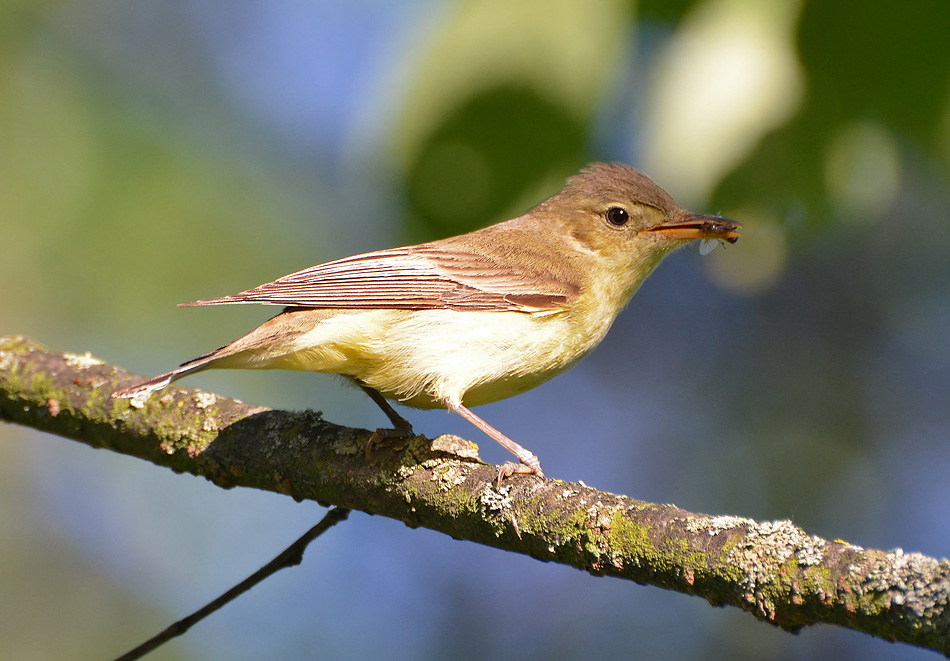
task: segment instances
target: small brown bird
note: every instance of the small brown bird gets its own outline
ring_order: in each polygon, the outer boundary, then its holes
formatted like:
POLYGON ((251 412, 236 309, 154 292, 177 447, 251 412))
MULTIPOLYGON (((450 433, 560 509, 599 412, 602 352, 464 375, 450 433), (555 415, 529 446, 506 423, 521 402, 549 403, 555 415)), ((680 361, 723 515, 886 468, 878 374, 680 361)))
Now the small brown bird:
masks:
POLYGON ((516 472, 543 475, 538 458, 481 419, 468 408, 525 392, 571 367, 601 341, 622 308, 666 254, 692 239, 736 242, 740 225, 728 219, 688 213, 648 177, 627 165, 594 163, 569 179, 563 190, 517 218, 463 235, 417 245, 362 254, 311 267, 241 293, 182 304, 186 306, 254 303, 286 306, 282 312, 235 342, 182 364, 179 368, 113 394, 121 398, 144 398, 187 374, 211 368, 276 368, 341 374, 360 386, 387 415, 397 435, 411 435, 411 425, 388 404, 387 397, 417 408, 445 407, 463 416, 514 454, 521 464, 508 462, 499 468, 499 480, 516 472))

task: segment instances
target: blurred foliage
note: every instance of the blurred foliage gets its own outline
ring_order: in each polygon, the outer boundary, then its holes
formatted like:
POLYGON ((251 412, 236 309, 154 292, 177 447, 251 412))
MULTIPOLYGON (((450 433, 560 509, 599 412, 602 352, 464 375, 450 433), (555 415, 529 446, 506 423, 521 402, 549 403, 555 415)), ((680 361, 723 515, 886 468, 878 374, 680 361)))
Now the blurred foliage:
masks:
POLYGON ((827 153, 837 134, 857 122, 874 122, 897 136, 910 151, 921 150, 950 167, 950 151, 946 137, 950 83, 950 62, 945 41, 950 24, 950 5, 939 0, 876 6, 873 11, 857 0, 844 0, 835 2, 807 2, 802 9, 797 42, 799 56, 808 76, 805 104, 791 122, 768 137, 721 185, 716 201, 766 200, 786 210, 804 207, 808 212, 795 215, 807 226, 817 230, 834 216, 825 177, 827 153))
MULTIPOLYGON (((550 193, 588 159, 618 159, 642 167, 696 211, 720 212, 744 223, 743 240, 704 259, 675 255, 646 284, 603 344, 583 365, 536 391, 493 406, 485 417, 541 455, 550 474, 703 511, 792 519, 807 529, 859 543, 946 555, 950 418, 950 303, 946 256, 950 250, 950 5, 940 0, 870 5, 851 0, 528 1, 361 3, 351 10, 333 3, 20 2, 7 0, 0 13, 0 333, 26 333, 55 348, 93 353, 149 373, 225 342, 273 312, 259 309, 174 310, 177 302, 233 292, 333 257, 449 235, 519 214, 550 193)), ((318 637, 334 657, 401 656, 627 656, 730 658, 911 658, 917 652, 828 629, 792 637, 684 597, 597 581, 374 520, 368 530, 349 525, 324 547, 329 560, 249 600, 162 655, 213 659, 311 655, 318 637)), ((0 429, 4 459, 0 521, 0 590, 2 607, 18 612, 0 632, 0 657, 39 658, 109 656, 206 599, 269 556, 267 526, 280 541, 301 531, 281 500, 217 490, 17 430, 0 429), (87 637, 66 626, 74 613, 80 628, 101 627, 87 637)), ((322 406, 333 421, 371 426, 373 405, 317 375, 205 374, 188 383, 278 407, 322 406)), ((448 415, 410 413, 423 433, 473 432, 448 415)), ((484 443, 485 459, 505 459, 484 443)))
POLYGON ((581 3, 566 0, 505 3, 494 0, 477 0, 455 5, 431 42, 421 51, 395 136, 397 156, 402 166, 411 242, 462 233, 518 214, 562 185, 563 179, 587 163, 587 131, 608 82, 614 75, 630 29, 627 3, 609 0, 581 3))
POLYGON ((586 144, 583 124, 560 107, 528 88, 521 89, 498 87, 472 98, 440 123, 428 137, 406 174, 407 216, 410 226, 409 241, 414 242, 463 233, 484 225, 486 219, 503 220, 519 213, 526 207, 525 191, 552 186, 552 174, 558 183, 585 163, 586 144))

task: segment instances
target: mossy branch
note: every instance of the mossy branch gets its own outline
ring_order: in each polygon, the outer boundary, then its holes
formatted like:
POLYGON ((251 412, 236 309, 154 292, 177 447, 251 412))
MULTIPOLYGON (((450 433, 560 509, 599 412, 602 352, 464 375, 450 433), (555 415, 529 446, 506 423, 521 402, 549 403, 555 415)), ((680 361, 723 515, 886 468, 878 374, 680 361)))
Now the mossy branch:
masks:
POLYGON ((790 632, 815 623, 837 624, 877 636, 950 653, 950 562, 920 555, 872 550, 808 535, 788 521, 760 522, 737 517, 697 515, 675 507, 649 503, 558 480, 514 475, 499 490, 495 484, 496 468, 479 461, 474 444, 454 436, 410 439, 402 448, 380 447, 366 460, 365 451, 370 431, 333 425, 314 412, 293 413, 252 406, 204 392, 173 387, 143 404, 110 398, 111 393, 139 378, 86 355, 52 353, 24 337, 0 337, 0 419, 148 460, 176 471, 202 475, 221 487, 248 486, 384 516, 490 546, 576 567, 595 575, 609 575, 704 597, 713 605, 734 605, 790 632))

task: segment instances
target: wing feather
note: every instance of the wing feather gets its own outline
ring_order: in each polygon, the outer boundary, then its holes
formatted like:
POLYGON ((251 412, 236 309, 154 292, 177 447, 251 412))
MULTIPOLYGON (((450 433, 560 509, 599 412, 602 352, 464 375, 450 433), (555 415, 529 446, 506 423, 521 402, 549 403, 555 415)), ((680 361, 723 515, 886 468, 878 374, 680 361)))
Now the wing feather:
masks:
POLYGON ((533 260, 517 259, 520 255, 480 253, 444 246, 437 242, 356 255, 311 267, 237 294, 182 304, 188 306, 245 303, 271 304, 296 307, 366 309, 438 309, 533 312, 554 310, 574 299, 581 289, 559 274, 543 272, 543 268, 526 266, 533 260))

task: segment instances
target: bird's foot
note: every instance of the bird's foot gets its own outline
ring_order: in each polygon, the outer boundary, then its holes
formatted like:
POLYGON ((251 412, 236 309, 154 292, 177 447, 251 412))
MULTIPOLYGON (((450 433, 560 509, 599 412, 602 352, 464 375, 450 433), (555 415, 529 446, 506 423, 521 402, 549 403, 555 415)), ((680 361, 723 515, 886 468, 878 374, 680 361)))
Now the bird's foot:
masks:
POLYGON ((543 479, 544 475, 537 458, 533 455, 524 463, 517 463, 509 461, 500 466, 497 477, 497 486, 500 490, 502 480, 515 474, 533 474, 543 479))
MULTIPOLYGON (((367 442, 365 456, 368 462, 375 446, 383 444, 389 445, 394 441, 409 439, 415 435, 411 426, 408 422, 404 425, 399 425, 392 428, 379 428, 371 434, 367 442)), ((392 447, 396 450, 401 450, 405 448, 405 444, 392 447)))

